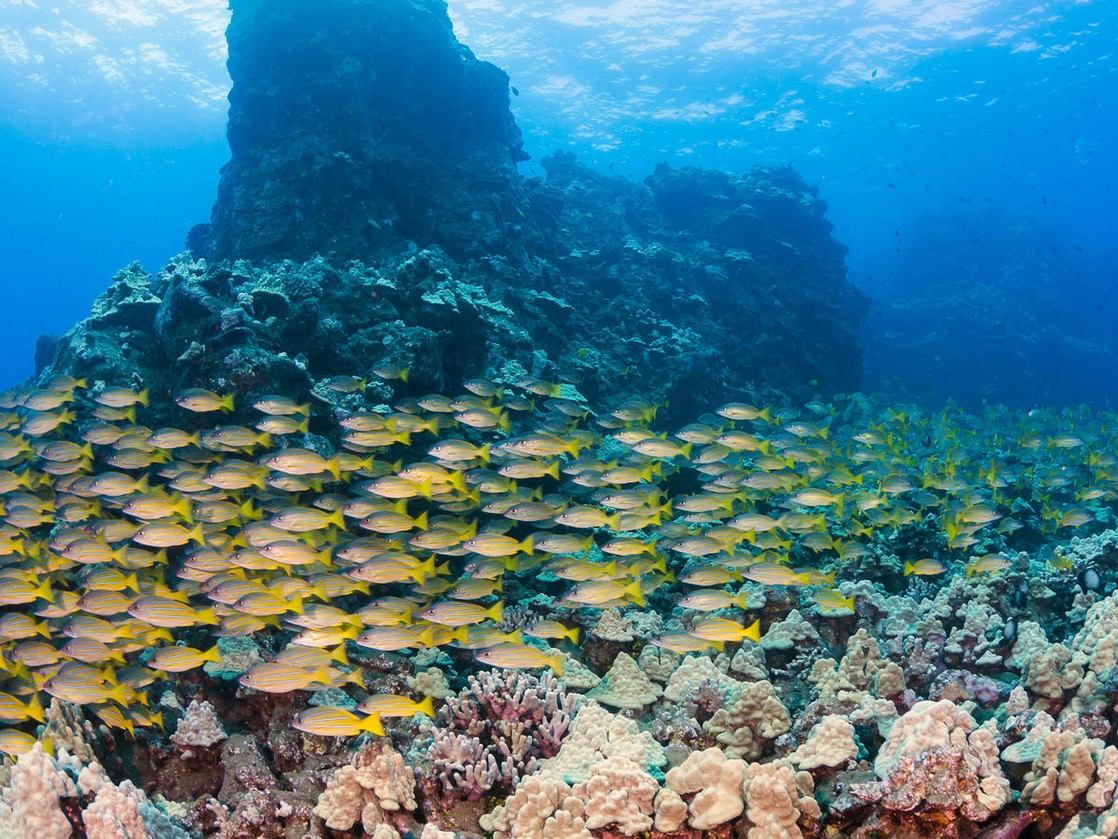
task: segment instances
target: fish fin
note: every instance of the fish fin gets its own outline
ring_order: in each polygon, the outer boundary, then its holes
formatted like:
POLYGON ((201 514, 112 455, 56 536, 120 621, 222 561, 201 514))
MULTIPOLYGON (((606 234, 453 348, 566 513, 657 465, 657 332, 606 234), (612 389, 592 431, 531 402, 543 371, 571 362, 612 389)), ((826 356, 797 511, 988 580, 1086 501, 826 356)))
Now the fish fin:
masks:
POLYGON ((759 643, 761 639, 760 624, 760 620, 758 618, 746 629, 743 637, 747 638, 757 643, 759 643))
POLYGON ((39 697, 39 692, 34 692, 31 697, 24 707, 24 712, 30 718, 40 723, 45 723, 45 713, 39 697))

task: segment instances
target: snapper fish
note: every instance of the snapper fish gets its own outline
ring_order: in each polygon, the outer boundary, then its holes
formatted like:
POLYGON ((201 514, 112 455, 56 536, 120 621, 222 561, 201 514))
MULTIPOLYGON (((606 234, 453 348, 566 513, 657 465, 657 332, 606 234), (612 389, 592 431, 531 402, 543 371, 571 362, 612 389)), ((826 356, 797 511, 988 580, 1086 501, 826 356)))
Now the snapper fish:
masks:
POLYGON ((174 398, 175 403, 187 410, 197 413, 204 413, 217 411, 230 412, 234 410, 233 395, 229 394, 223 396, 208 390, 200 388, 189 388, 177 394, 174 398))
POLYGON ((736 642, 747 639, 757 643, 761 641, 760 620, 756 620, 747 627, 735 621, 719 617, 707 617, 693 624, 688 633, 696 638, 706 641, 723 642, 736 642))
POLYGON ((221 663, 221 656, 217 645, 206 651, 198 650, 194 648, 176 646, 159 649, 148 661, 148 666, 156 670, 168 672, 185 672, 203 666, 206 662, 221 663))
POLYGON ((550 667, 557 675, 562 676, 565 657, 561 651, 548 652, 527 644, 501 644, 479 651, 474 655, 477 660, 496 667, 510 669, 525 668, 550 667))
POLYGON ((971 576, 977 573, 981 574, 998 572, 1012 566, 1012 561, 1004 557, 997 554, 988 554, 973 561, 966 566, 966 576, 971 576))
POLYGON ((948 570, 947 566, 939 560, 932 558, 919 559, 915 562, 905 562, 904 569, 905 576, 914 575, 921 575, 932 576, 944 573, 948 570))
POLYGON ((435 713, 432 697, 428 696, 418 702, 402 696, 391 694, 381 694, 369 696, 356 706, 363 713, 376 715, 380 717, 411 717, 417 714, 421 714, 428 717, 434 717, 435 713))
POLYGON ((317 736, 334 737, 352 737, 365 732, 382 737, 386 735, 379 714, 372 714, 362 717, 346 709, 327 706, 320 706, 306 709, 297 713, 292 720, 292 727, 317 736))
POLYGON ((462 627, 488 620, 499 623, 503 617, 504 604, 499 602, 488 608, 467 602, 453 601, 445 601, 435 604, 422 611, 420 617, 433 623, 449 627, 462 627))

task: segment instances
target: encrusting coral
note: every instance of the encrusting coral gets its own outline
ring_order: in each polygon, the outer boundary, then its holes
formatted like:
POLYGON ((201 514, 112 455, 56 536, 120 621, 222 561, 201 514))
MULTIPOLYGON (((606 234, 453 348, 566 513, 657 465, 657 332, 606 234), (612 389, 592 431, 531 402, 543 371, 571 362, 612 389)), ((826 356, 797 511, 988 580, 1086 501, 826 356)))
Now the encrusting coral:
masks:
POLYGON ((640 709, 656 701, 663 694, 663 689, 649 679, 632 657, 625 653, 620 653, 611 668, 602 678, 600 683, 587 693, 587 697, 605 705, 626 709, 640 709))
POLYGON ((365 833, 373 833, 382 825, 391 828, 390 819, 392 814, 402 810, 416 810, 414 771, 405 765, 403 757, 387 743, 373 743, 358 751, 348 764, 337 769, 330 778, 325 791, 320 796, 313 812, 331 829, 348 830, 360 822, 365 833))

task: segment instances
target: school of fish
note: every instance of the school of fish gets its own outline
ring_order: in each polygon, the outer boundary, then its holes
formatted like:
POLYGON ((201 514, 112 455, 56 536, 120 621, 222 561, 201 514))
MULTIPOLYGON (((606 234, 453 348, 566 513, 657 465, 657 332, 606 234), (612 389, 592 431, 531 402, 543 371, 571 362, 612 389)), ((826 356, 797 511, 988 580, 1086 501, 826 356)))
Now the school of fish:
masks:
MULTIPOLYGON (((1082 410, 968 413, 890 410, 859 396, 794 408, 730 403, 671 433, 656 428, 657 405, 635 399, 595 416, 571 387, 529 378, 504 388, 484 379, 467 381, 462 394, 398 398, 390 409, 331 412, 334 452, 308 433, 312 405, 274 394, 250 398, 256 418, 250 425, 224 425, 212 419, 240 407, 241 397, 192 388, 176 395, 183 427, 147 428, 148 392, 59 377, 0 395, 0 718, 0 751, 15 754, 30 748, 49 696, 77 704, 109 726, 126 731, 162 723, 146 699, 150 684, 220 659, 217 647, 186 646, 182 638, 284 633, 281 652, 240 676, 244 687, 275 693, 351 687, 361 700, 356 710, 313 706, 295 716, 295 727, 328 737, 383 732, 382 719, 434 713, 431 700, 365 693, 362 669, 350 663, 347 644, 387 652, 446 645, 467 651, 487 667, 562 669, 563 649, 577 645, 586 610, 632 605, 685 609, 687 631, 667 632, 651 642, 683 654, 761 638, 761 625, 747 610, 748 584, 797 587, 825 614, 853 614, 856 600, 836 589, 836 580, 857 579, 858 564, 875 541, 934 514, 945 548, 939 555, 905 557, 904 576, 997 573, 1011 564, 1007 555, 972 551, 992 533, 1002 542, 1083 527, 1118 493, 1115 416, 1082 410), (564 587, 547 612, 518 626, 503 621, 505 585, 530 591, 540 574, 564 587)), ((338 395, 361 394, 367 381, 342 375, 322 383, 338 395)), ((406 382, 407 370, 380 369, 379 376, 406 382)))

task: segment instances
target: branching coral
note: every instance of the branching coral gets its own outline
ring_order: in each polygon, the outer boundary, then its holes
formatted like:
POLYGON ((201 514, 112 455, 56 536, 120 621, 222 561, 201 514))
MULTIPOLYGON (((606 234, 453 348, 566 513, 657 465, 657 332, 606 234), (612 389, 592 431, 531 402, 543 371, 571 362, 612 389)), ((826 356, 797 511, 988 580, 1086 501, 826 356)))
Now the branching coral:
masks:
POLYGON ((551 673, 539 676, 522 672, 481 672, 470 677, 468 685, 456 696, 448 698, 432 725, 433 740, 428 753, 444 791, 453 796, 476 800, 494 790, 511 791, 522 777, 535 771, 539 761, 557 754, 580 697, 564 692, 551 673))

